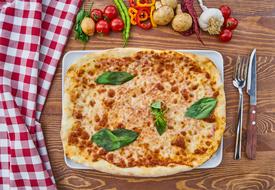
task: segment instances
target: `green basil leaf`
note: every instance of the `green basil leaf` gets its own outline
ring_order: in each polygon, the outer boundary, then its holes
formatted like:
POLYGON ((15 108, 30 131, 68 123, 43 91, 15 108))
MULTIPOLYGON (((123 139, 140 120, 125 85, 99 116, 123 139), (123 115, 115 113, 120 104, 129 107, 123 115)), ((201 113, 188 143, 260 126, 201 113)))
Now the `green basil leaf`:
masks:
POLYGON ((186 114, 185 112, 185 116, 192 118, 199 119, 203 119, 208 118, 216 106, 217 102, 217 100, 213 98, 206 97, 199 100, 192 105, 188 108, 186 114))
POLYGON ((155 101, 157 102, 153 102, 151 105, 151 108, 159 109, 160 111, 161 107, 161 102, 159 101, 155 101))
POLYGON ((121 147, 124 146, 128 145, 129 144, 134 141, 138 137, 138 133, 134 131, 129 130, 121 128, 117 129, 111 132, 119 139, 121 147))
POLYGON ((161 117, 157 117, 155 122, 156 128, 159 134, 162 135, 166 130, 167 124, 165 120, 163 115, 159 116, 161 117))
POLYGON ((115 135, 108 129, 103 129, 99 131, 92 136, 92 141, 96 143, 98 146, 102 147, 106 150, 109 151, 114 150, 120 148, 120 144, 115 135))
POLYGON ((96 80, 96 83, 101 84, 102 84, 119 85, 124 83, 128 81, 133 79, 135 77, 129 73, 125 72, 105 72, 99 76, 96 80))
POLYGON ((167 127, 167 123, 164 116, 164 111, 162 109, 161 103, 160 101, 156 101, 151 104, 151 113, 154 115, 155 119, 155 125, 157 130, 159 134, 160 135, 161 135, 165 132, 167 127))
POLYGON ((86 13, 84 9, 81 9, 78 13, 76 19, 76 23, 81 23, 81 22, 84 18, 86 15, 86 13))
POLYGON ((129 144, 136 140, 137 136, 138 138, 138 133, 137 133, 134 131, 129 130, 125 129, 117 129, 113 131, 105 128, 96 133, 92 136, 91 140, 99 146, 103 148, 107 151, 111 151, 116 150, 129 144))

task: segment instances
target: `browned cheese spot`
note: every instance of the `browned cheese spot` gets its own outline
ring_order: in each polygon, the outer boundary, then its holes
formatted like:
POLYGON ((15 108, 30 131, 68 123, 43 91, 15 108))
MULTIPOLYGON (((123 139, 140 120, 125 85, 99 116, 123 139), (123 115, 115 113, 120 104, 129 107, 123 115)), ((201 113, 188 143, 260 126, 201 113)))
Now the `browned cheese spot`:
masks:
POLYGON ((112 98, 113 97, 115 96, 115 91, 113 89, 109 89, 108 92, 108 96, 112 98))
POLYGON ((171 145, 179 147, 185 149, 186 147, 184 138, 182 136, 178 135, 177 137, 176 135, 176 139, 175 137, 171 143, 171 145))
POLYGON ((178 92, 178 87, 176 86, 172 86, 171 89, 172 92, 178 92))
POLYGON ((195 150, 194 153, 197 154, 203 154, 208 150, 205 148, 199 148, 195 150))
POLYGON ((99 122, 100 120, 100 118, 98 114, 96 114, 94 119, 95 119, 96 122, 99 122))
POLYGON ((106 108, 112 108, 113 105, 115 101, 114 99, 104 99, 103 102, 106 108))
POLYGON ((156 87, 157 89, 161 91, 165 89, 164 88, 162 84, 158 83, 157 82, 156 87))
POLYGON ((92 99, 89 103, 92 108, 94 106, 96 102, 93 100, 92 99))
POLYGON ((187 89, 183 89, 181 92, 182 95, 186 101, 189 99, 189 93, 187 89))

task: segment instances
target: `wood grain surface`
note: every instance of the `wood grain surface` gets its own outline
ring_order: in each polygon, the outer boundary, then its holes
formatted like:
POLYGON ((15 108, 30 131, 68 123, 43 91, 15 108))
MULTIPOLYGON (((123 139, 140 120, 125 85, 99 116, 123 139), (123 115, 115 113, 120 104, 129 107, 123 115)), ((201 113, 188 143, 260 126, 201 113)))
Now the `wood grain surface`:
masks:
MULTIPOLYGON (((239 20, 239 25, 230 43, 219 43, 216 37, 202 34, 202 38, 206 45, 201 45, 194 35, 189 37, 185 37, 175 32, 169 27, 161 27, 148 31, 144 31, 136 27, 132 28, 129 47, 141 47, 159 49, 200 49, 215 50, 221 52, 224 58, 225 63, 225 87, 227 103, 227 127, 224 137, 224 156, 222 164, 218 167, 214 169, 204 169, 196 170, 167 177, 155 178, 139 178, 115 176, 91 170, 74 170, 67 167, 64 162, 62 146, 59 133, 61 121, 61 64, 59 64, 42 116, 41 122, 43 127, 49 154, 58 189, 84 189, 107 190, 202 190, 218 189, 223 190, 229 189, 235 190, 244 189, 255 190, 264 190, 275 189, 275 0, 205 0, 207 7, 218 7, 222 4, 227 4, 233 9, 233 16, 239 20), (258 135, 257 156, 257 160, 250 160, 246 159, 244 152, 241 160, 237 161, 233 160, 233 155, 235 135, 238 97, 237 91, 232 84, 232 73, 235 62, 238 55, 243 56, 248 54, 253 48, 257 48, 258 78, 257 131, 258 135)), ((72 33, 64 51, 77 50, 103 49, 121 47, 122 45, 121 33, 112 33, 109 37, 104 37, 97 35, 94 37, 85 45, 75 40, 72 33)), ((248 96, 245 95, 243 145, 245 145, 245 133, 248 114, 248 96)), ((113 2, 111 0, 95 0, 94 7, 101 8, 113 2)), ((200 11, 196 3, 196 10, 200 11)), ((90 2, 87 0, 86 4, 90 2)))

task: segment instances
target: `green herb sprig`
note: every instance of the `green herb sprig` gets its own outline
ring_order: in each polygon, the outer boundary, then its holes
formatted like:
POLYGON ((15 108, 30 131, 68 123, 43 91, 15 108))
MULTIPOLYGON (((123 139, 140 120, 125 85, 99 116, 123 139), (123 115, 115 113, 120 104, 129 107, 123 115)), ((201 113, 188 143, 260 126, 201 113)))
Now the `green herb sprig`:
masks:
POLYGON ((165 132, 167 127, 167 123, 164 116, 164 112, 165 112, 162 107, 162 103, 160 101, 156 101, 151 104, 151 113, 154 115, 155 119, 155 125, 157 130, 159 134, 160 135, 161 135, 165 132))

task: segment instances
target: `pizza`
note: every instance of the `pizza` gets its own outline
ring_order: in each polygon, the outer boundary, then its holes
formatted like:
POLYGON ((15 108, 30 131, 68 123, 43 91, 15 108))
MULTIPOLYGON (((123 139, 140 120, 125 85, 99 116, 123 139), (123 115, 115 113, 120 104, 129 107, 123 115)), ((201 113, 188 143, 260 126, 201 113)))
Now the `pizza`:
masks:
POLYGON ((219 146, 224 132, 226 119, 225 108, 226 104, 223 84, 218 70, 211 60, 205 57, 188 53, 181 53, 169 50, 158 50, 127 48, 118 48, 87 54, 70 66, 65 75, 64 80, 63 112, 62 119, 61 135, 65 156, 73 161, 99 171, 120 175, 149 177, 166 176, 198 167, 209 159, 215 153, 219 146))

